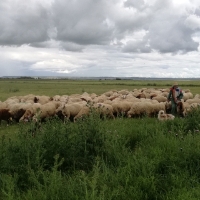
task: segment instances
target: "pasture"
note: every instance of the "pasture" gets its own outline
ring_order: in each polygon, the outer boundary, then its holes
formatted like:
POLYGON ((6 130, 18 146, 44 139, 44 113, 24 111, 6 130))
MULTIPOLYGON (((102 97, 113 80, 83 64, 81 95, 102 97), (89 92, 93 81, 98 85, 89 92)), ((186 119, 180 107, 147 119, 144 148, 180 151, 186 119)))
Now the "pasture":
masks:
MULTIPOLYGON (((18 96, 30 94, 39 95, 49 95, 47 96, 61 95, 82 94, 83 92, 101 94, 107 91, 112 90, 120 90, 125 89, 130 90, 142 88, 170 88, 174 81, 172 80, 155 80, 157 81, 151 80, 143 80, 139 81, 131 80, 78 80, 58 79, 54 80, 44 79, 0 79, 0 101, 4 101, 8 98, 14 96, 18 96)), ((200 93, 200 81, 196 80, 197 81, 189 81, 191 80, 186 81, 180 80, 179 84, 182 89, 190 89, 193 94, 200 93)))
MULTIPOLYGON (((65 125, 61 120, 54 118, 38 126, 34 123, 14 123, 8 126, 3 122, 0 126, 0 199, 20 200, 24 199, 33 200, 54 199, 121 200, 125 199, 146 200, 153 199, 164 200, 168 199, 177 200, 199 200, 200 194, 200 114, 200 110, 198 109, 183 118, 176 118, 172 121, 161 122, 154 118, 143 117, 139 118, 127 118, 121 117, 114 119, 100 119, 96 113, 92 113, 87 117, 74 123, 68 121, 65 125)), ((0 79, 0 102, 10 97, 30 94, 51 96, 58 95, 82 94, 83 92, 101 94, 110 90, 120 90, 125 89, 130 90, 141 88, 169 88, 174 81, 152 81, 114 80, 42 80, 0 79)), ((178 81, 181 89, 189 89, 194 94, 200 94, 200 81, 178 81)))

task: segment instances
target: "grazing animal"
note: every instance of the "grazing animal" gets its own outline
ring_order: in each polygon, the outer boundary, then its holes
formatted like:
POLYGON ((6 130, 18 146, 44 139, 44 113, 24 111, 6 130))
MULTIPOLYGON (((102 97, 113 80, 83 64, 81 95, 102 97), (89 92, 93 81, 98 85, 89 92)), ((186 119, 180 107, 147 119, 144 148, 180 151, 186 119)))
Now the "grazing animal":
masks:
POLYGON ((10 109, 0 109, 0 125, 2 120, 7 121, 7 125, 8 124, 12 121, 12 116, 9 110, 10 109))
POLYGON ((170 120, 174 120, 175 116, 171 114, 167 114, 163 111, 165 110, 160 110, 158 114, 158 120, 161 121, 170 120))

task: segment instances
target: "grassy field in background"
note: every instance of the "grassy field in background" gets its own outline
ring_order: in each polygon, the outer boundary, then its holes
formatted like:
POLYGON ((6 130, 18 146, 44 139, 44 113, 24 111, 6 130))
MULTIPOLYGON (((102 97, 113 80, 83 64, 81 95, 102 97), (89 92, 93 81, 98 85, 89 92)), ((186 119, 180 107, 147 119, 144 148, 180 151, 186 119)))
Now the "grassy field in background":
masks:
MULTIPOLYGON (((82 94, 83 92, 101 94, 107 91, 112 90, 119 90, 126 89, 130 91, 134 89, 144 88, 170 88, 173 83, 173 80, 140 80, 142 81, 136 80, 80 80, 76 80, 58 79, 54 80, 44 79, 29 79, 0 79, 0 101, 4 101, 8 98, 14 96, 21 96, 29 94, 40 95, 49 95, 47 96, 61 95, 82 94)), ((190 89, 193 94, 200 94, 200 81, 186 81, 180 80, 182 81, 178 81, 179 85, 182 89, 190 89)))

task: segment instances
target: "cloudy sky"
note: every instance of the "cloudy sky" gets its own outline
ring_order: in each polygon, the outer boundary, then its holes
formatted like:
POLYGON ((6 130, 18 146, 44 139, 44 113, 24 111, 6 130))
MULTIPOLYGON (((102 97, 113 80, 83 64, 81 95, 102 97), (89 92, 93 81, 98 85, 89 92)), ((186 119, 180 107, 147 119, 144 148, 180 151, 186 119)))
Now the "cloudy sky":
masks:
POLYGON ((193 77, 200 78, 200 0, 25 0, 0 0, 0 76, 70 76, 97 77, 102 76, 125 77, 159 77, 184 78, 193 77))

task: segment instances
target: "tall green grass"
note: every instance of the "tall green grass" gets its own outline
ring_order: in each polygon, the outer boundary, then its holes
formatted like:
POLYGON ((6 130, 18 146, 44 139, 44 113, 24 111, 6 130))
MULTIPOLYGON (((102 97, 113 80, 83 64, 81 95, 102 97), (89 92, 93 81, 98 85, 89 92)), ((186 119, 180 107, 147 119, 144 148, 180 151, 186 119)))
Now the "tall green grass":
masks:
POLYGON ((69 122, 64 125, 59 119, 55 118, 41 124, 37 124, 31 123, 25 126, 20 124, 14 138, 8 139, 6 135, 1 136, 0 155, 0 199, 29 199, 27 200, 50 199, 80 199, 111 200, 134 199, 142 200, 146 199, 159 200, 174 199, 178 200, 199 199, 200 193, 200 134, 199 130, 200 110, 184 118, 177 118, 173 121, 161 122, 154 118, 144 118, 134 119, 116 118, 115 120, 101 119, 94 113, 87 117, 74 123, 69 122))

